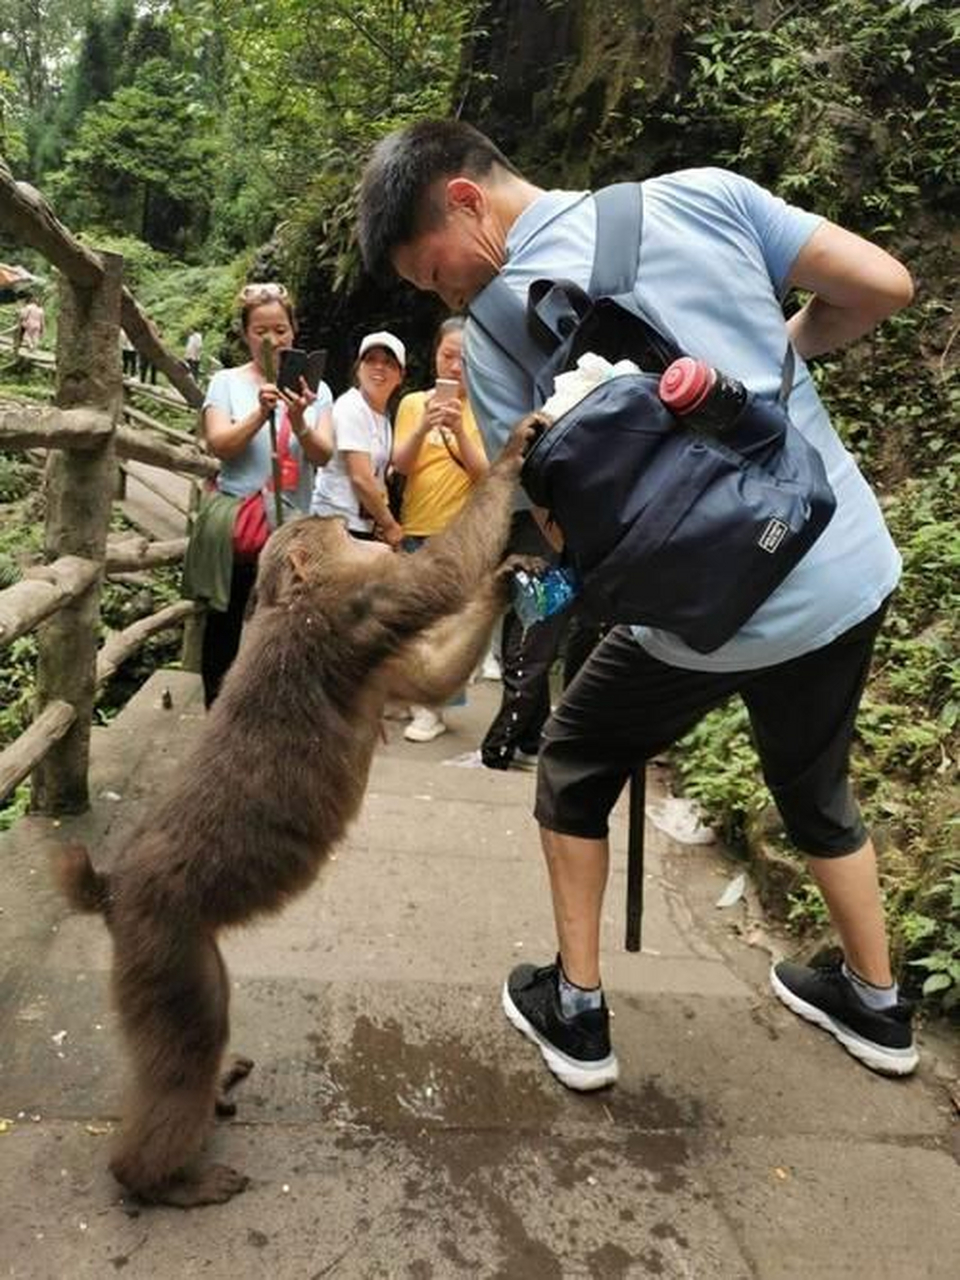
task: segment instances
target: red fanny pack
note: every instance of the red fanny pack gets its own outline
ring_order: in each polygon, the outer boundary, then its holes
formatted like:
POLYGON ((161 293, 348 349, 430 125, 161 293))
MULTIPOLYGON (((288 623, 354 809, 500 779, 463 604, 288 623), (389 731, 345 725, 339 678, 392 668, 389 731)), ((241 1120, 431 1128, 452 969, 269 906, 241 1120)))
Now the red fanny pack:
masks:
MULTIPOLYGON (((242 560, 255 560, 272 532, 267 512, 268 496, 275 492, 272 477, 263 488, 243 498, 238 505, 233 526, 232 542, 235 558, 242 560)), ((288 414, 284 412, 277 439, 277 449, 282 493, 296 489, 299 481, 299 462, 291 452, 289 446, 291 432, 288 414)))

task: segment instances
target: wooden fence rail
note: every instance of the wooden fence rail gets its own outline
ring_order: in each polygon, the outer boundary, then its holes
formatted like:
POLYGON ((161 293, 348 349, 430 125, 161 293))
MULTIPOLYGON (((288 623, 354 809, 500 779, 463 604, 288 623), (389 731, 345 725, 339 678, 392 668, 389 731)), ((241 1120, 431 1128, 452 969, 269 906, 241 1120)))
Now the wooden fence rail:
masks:
POLYGON ((101 586, 105 577, 178 562, 186 551, 186 537, 159 542, 129 536, 109 538, 109 526, 121 460, 134 460, 200 480, 215 475, 219 466, 195 441, 126 402, 119 361, 121 325, 138 351, 163 372, 177 392, 154 397, 190 411, 198 409, 203 396, 187 369, 163 346, 155 327, 123 284, 123 262, 116 254, 99 254, 81 244, 57 219, 38 191, 16 180, 0 159, 0 230, 38 251, 60 271, 60 304, 53 404, 0 407, 0 450, 45 450, 45 564, 28 569, 22 580, 0 592, 0 649, 29 632, 37 631, 37 715, 23 734, 0 754, 0 801, 30 775, 32 809, 53 814, 83 811, 89 804, 88 771, 92 714, 97 691, 150 636, 182 624, 199 612, 193 601, 179 601, 109 637, 98 650, 101 586))

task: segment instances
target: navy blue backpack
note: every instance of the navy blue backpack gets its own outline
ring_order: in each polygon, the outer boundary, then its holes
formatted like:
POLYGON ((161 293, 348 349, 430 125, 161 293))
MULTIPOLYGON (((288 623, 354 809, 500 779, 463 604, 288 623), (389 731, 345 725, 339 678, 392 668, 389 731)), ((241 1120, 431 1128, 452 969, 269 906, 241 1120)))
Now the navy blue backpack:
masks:
POLYGON ((612 361, 630 357, 645 372, 615 377, 599 386, 542 433, 527 455, 520 479, 533 503, 546 509, 564 535, 565 560, 582 578, 582 604, 591 615, 609 622, 641 623, 673 632, 697 652, 708 653, 729 640, 793 569, 829 522, 836 504, 820 455, 790 422, 786 406, 793 380, 794 356, 788 345, 779 395, 771 400, 752 395, 723 439, 694 430, 662 404, 657 391, 660 373, 683 352, 646 300, 641 307, 635 297, 642 224, 642 189, 639 184, 618 184, 597 192, 597 248, 588 292, 567 281, 536 281, 530 288, 526 309, 499 276, 471 304, 470 316, 530 380, 530 409, 539 407, 552 392, 555 375, 573 366, 589 350, 612 361))

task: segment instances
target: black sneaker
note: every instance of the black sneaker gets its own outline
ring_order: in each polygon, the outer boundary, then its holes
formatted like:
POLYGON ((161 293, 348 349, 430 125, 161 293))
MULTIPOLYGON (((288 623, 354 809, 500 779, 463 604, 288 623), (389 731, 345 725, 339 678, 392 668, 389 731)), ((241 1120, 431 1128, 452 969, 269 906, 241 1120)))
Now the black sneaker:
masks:
POLYGON ((599 1009, 584 1011, 568 1019, 561 1012, 558 985, 558 963, 540 968, 525 963, 511 971, 502 993, 503 1010, 512 1024, 538 1046, 549 1069, 565 1086, 578 1091, 595 1090, 615 1083, 618 1077, 618 1063, 609 1043, 609 1012, 604 1000, 599 1009))
POLYGON ((879 1011, 868 1008, 842 971, 842 958, 821 967, 809 967, 783 961, 773 966, 770 973, 771 984, 777 997, 796 1014, 830 1032, 851 1055, 875 1071, 893 1075, 909 1075, 917 1066, 918 1054, 913 1042, 911 1022, 913 1006, 902 1000, 889 1009, 879 1011))

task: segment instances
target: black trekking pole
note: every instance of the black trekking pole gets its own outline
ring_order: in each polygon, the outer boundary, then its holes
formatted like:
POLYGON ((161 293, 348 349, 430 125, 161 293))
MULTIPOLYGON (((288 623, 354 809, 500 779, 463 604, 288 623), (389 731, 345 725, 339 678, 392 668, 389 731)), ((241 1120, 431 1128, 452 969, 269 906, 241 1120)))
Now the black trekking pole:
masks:
POLYGON ((644 885, 644 835, 646 780, 646 763, 642 762, 635 770, 630 777, 627 858, 627 878, 626 893, 627 903, 625 949, 635 953, 641 951, 641 943, 644 885))

